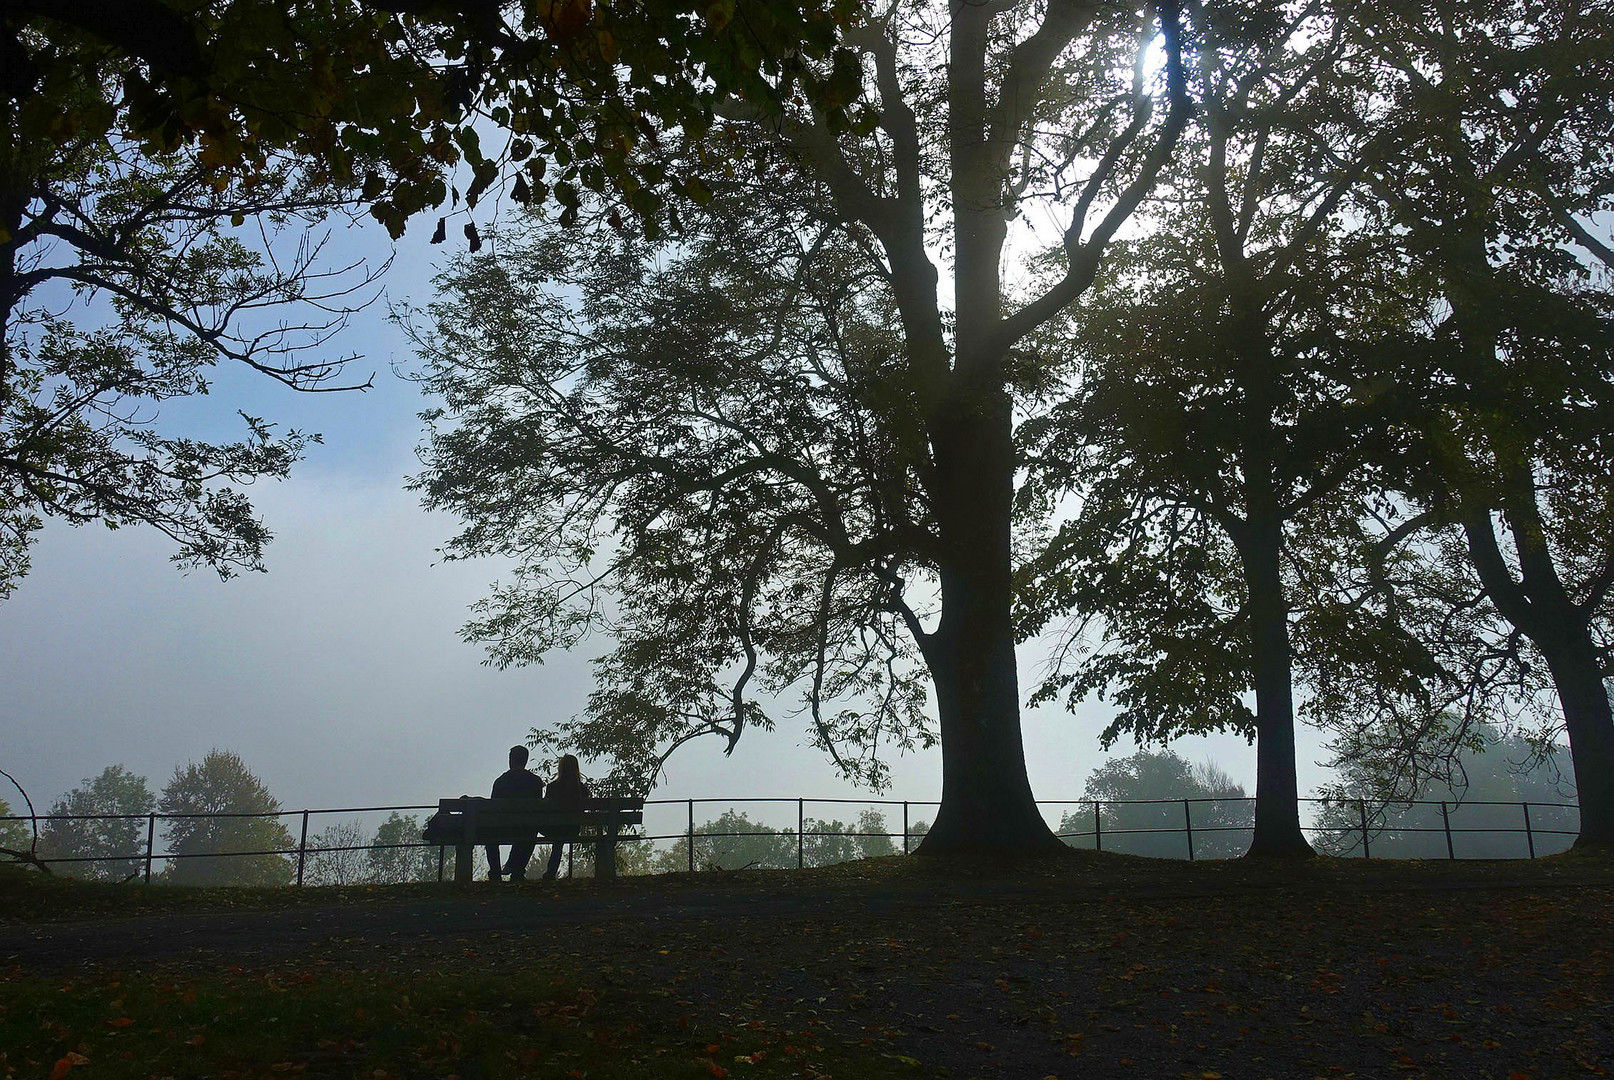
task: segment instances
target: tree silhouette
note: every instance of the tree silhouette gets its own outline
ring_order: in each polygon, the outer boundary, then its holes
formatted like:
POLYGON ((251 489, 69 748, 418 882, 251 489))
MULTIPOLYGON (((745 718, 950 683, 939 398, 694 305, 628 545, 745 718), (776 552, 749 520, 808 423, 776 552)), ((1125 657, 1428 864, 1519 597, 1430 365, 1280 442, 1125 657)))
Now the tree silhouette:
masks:
POLYGON ((179 767, 163 790, 157 807, 162 815, 174 815, 166 823, 168 851, 183 857, 171 860, 162 877, 165 883, 201 886, 239 885, 272 886, 290 883, 292 867, 282 852, 294 846, 292 836, 275 815, 281 806, 237 754, 214 749, 201 760, 179 767))
MULTIPOLYGON (((1532 659, 1551 675, 1578 782, 1582 844, 1614 846, 1614 719, 1602 681, 1614 667, 1614 445, 1614 355, 1607 330, 1614 303, 1608 282, 1609 248, 1596 235, 1595 215, 1610 210, 1614 162, 1606 143, 1614 65, 1598 14, 1568 2, 1520 8, 1465 3, 1432 19, 1415 10, 1365 14, 1355 30, 1388 78, 1382 89, 1400 104, 1388 151, 1368 174, 1386 217, 1438 287, 1444 315, 1430 333, 1428 352, 1439 364, 1411 426, 1417 454, 1400 483, 1423 511, 1418 523, 1459 530, 1483 596, 1513 631, 1495 639, 1528 678, 1532 659)), ((1419 539, 1409 526, 1386 539, 1419 539)))
POLYGON ((392 847, 383 845, 417 844, 421 841, 422 825, 419 818, 394 811, 377 827, 372 846, 366 854, 372 879, 382 883, 411 882, 435 880, 437 876, 439 849, 430 847, 392 847))
POLYGON ((1026 513, 1069 515, 1022 573, 1022 633, 1029 635, 1074 614, 1038 698, 1067 694, 1072 708, 1092 691, 1110 691, 1121 708, 1102 738, 1169 739, 1187 731, 1231 730, 1256 736, 1258 759, 1253 854, 1304 854, 1295 757, 1296 642, 1301 667, 1332 664, 1342 645, 1298 604, 1306 575, 1339 573, 1334 550, 1300 551, 1346 528, 1354 518, 1358 475, 1385 453, 1394 396, 1362 392, 1403 369, 1409 329, 1423 314, 1404 263, 1382 257, 1383 238, 1358 228, 1361 162, 1375 152, 1375 132, 1340 122, 1321 75, 1346 54, 1328 10, 1309 7, 1292 19, 1245 23, 1238 10, 1207 12, 1188 82, 1201 115, 1168 174, 1174 197, 1145 210, 1142 238, 1124 244, 1075 313, 1066 345, 1077 369, 1071 394, 1021 428, 1032 478, 1023 497, 1026 513), (1092 652, 1077 647, 1092 633, 1092 652))
POLYGON ((1563 852, 1573 841, 1574 812, 1554 808, 1572 800, 1576 782, 1566 755, 1558 748, 1543 749, 1518 736, 1507 736, 1486 725, 1477 723, 1453 758, 1453 768, 1440 777, 1429 777, 1411 791, 1363 763, 1353 763, 1321 793, 1330 800, 1319 816, 1320 850, 1345 857, 1362 853, 1361 819, 1365 804, 1371 854, 1393 858, 1518 858, 1563 852), (1533 802, 1531 826, 1540 833, 1527 842, 1523 802, 1533 802), (1452 829, 1452 844, 1448 851, 1445 830, 1452 829))
MULTIPOLYGON (((33 848, 33 832, 28 820, 0 820, 0 848, 9 853, 27 853, 33 848)), ((13 811, 8 801, 0 800, 0 818, 13 817, 13 811)), ((6 854, 6 861, 12 861, 13 856, 6 854)))
MULTIPOLYGON (((698 870, 780 869, 796 867, 796 839, 793 830, 779 830, 751 820, 742 813, 730 810, 695 827, 694 867, 698 870)), ((657 854, 652 865, 657 873, 686 871, 690 864, 690 847, 688 837, 680 837, 665 850, 657 854)))
POLYGON ((366 839, 362 826, 356 821, 335 822, 308 838, 308 850, 305 857, 304 882, 313 885, 352 885, 374 880, 370 856, 374 850, 366 847, 366 839))
MULTIPOLYGON (((1231 858, 1245 853, 1254 817, 1245 789, 1211 762, 1193 765, 1171 750, 1151 751, 1145 748, 1096 768, 1084 784, 1084 797, 1102 802, 1099 811, 1104 850, 1164 858, 1188 858, 1187 828, 1191 823, 1194 833, 1192 854, 1197 858, 1231 858), (1193 800, 1185 814, 1183 800, 1193 800)), ((1058 830, 1062 834, 1087 834, 1095 831, 1091 812, 1085 809, 1064 813, 1058 830)), ((1089 848, 1097 842, 1085 835, 1065 836, 1065 843, 1089 848)))
POLYGON ((92 859, 96 861, 66 862, 53 867, 57 873, 99 881, 122 881, 142 871, 148 821, 144 817, 154 809, 155 800, 145 778, 127 771, 122 765, 111 765, 59 798, 48 811, 52 815, 106 815, 102 817, 68 818, 46 821, 40 831, 40 855, 47 859, 92 859))
POLYGON ((429 504, 459 511, 468 527, 449 547, 455 555, 511 554, 522 566, 479 610, 469 635, 489 640, 497 662, 529 662, 590 628, 619 619, 624 645, 601 665, 601 689, 571 744, 590 753, 623 751, 642 785, 670 746, 704 731, 732 741, 763 714, 745 688, 754 675, 805 688, 815 736, 849 774, 878 782, 877 745, 939 738, 945 765, 941 809, 920 850, 1058 850, 1025 779, 1011 609, 1014 408, 1033 402, 1042 366, 1029 340, 1089 285, 1107 244, 1149 190, 1187 120, 1175 6, 1123 14, 1058 2, 1042 8, 895 9, 845 40, 819 78, 841 108, 735 100, 702 138, 663 144, 668 170, 696 171, 703 155, 755 148, 734 176, 759 178, 747 196, 719 178, 702 184, 675 249, 616 247, 607 213, 571 256, 550 252, 469 264, 446 281, 452 296, 423 340, 432 388, 444 397, 420 485, 429 504), (1062 270, 1026 297, 1002 279, 1010 217, 1035 205, 1062 218, 1062 270), (720 276, 719 254, 774 292, 722 284, 678 298, 676 273, 702 284, 720 276), (634 306, 597 287, 582 302, 563 288, 592 271, 615 276, 634 306), (837 273, 851 306, 844 343, 837 311, 814 311, 837 273), (910 656, 936 693, 936 733, 924 722, 910 656), (1165 72, 1152 75, 1143 57, 1163 34, 1165 72), (841 692, 870 702, 829 715, 824 703, 841 692), (747 210, 787 231, 747 230, 747 210), (755 249, 723 242, 738 228, 755 249), (950 273, 952 304, 939 290, 950 273))
POLYGON ((155 422, 165 402, 206 394, 219 364, 242 365, 297 390, 348 388, 331 340, 351 311, 373 299, 376 268, 331 261, 316 227, 358 194, 354 184, 331 179, 322 168, 269 146, 232 169, 219 138, 142 140, 143 92, 139 74, 107 56, 92 65, 84 39, 65 30, 56 38, 25 31, 30 53, 43 66, 38 87, 0 105, 6 135, 0 138, 0 600, 27 571, 29 545, 45 518, 154 526, 177 544, 176 562, 230 573, 259 568, 268 533, 239 488, 259 477, 282 477, 313 437, 242 414, 242 439, 217 443, 166 430, 155 422))

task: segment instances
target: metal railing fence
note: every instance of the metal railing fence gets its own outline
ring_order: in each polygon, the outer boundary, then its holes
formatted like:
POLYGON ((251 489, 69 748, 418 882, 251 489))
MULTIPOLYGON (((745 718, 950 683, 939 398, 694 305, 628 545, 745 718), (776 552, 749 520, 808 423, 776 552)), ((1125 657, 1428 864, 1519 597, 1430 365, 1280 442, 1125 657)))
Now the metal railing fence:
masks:
MULTIPOLYGON (((721 865, 714 854, 718 841, 767 838, 773 846, 764 865, 789 864, 788 848, 793 840, 795 866, 804 868, 822 840, 887 841, 891 853, 909 854, 928 829, 928 822, 916 820, 915 811, 939 806, 936 801, 788 797, 646 799, 646 819, 682 808, 678 831, 624 834, 620 842, 630 845, 672 842, 667 857, 682 855, 680 868, 663 858, 659 870, 721 865), (727 814, 696 825, 697 805, 795 806, 795 828, 715 829, 727 814), (821 827, 842 824, 809 818, 806 808, 839 805, 901 809, 901 831, 821 827), (697 856, 703 842, 710 857, 704 861, 697 856)), ((156 863, 167 867, 187 859, 284 858, 287 884, 305 885, 312 860, 341 853, 399 850, 437 851, 435 880, 444 880, 447 849, 421 841, 310 845, 309 824, 316 817, 366 813, 435 811, 436 803, 286 810, 269 813, 126 814, 122 815, 54 814, 0 816, 0 822, 26 822, 33 833, 52 821, 144 821, 144 845, 136 850, 87 855, 41 853, 40 861, 48 865, 122 864, 139 868, 122 878, 153 882, 156 863), (300 827, 296 846, 256 846, 227 850, 158 850, 158 823, 200 819, 275 819, 296 818, 300 827)), ((1566 848, 1578 833, 1578 808, 1569 803, 1485 801, 1417 801, 1381 806, 1363 800, 1301 799, 1322 810, 1304 830, 1327 854, 1373 858, 1375 848, 1406 846, 1410 837, 1437 836, 1446 859, 1458 859, 1459 838, 1508 836, 1523 837, 1528 858, 1566 848), (1516 825, 1452 823, 1460 812, 1482 807, 1511 808, 1516 825), (1408 824, 1406 817, 1414 807, 1439 807, 1438 825, 1408 824), (1547 827, 1530 813, 1563 812, 1564 827, 1547 827)), ((1253 828, 1254 798, 1193 797, 1155 800, 1038 800, 1040 808, 1076 808, 1061 812, 1055 833, 1068 844, 1100 850, 1179 857, 1159 841, 1179 837, 1188 860, 1239 854, 1253 828), (1161 824, 1181 809, 1180 823, 1161 824), (1195 821, 1195 806, 1207 807, 1195 821)), ((876 820, 886 823, 883 809, 876 820)))

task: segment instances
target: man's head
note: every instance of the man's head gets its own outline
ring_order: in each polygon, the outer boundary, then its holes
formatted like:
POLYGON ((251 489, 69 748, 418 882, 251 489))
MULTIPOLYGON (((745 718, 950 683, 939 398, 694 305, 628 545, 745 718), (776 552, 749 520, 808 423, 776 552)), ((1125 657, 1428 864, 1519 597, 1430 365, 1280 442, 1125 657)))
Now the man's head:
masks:
POLYGON ((509 761, 511 769, 520 769, 525 768, 529 759, 529 750, 524 746, 518 745, 512 747, 509 752, 509 761))

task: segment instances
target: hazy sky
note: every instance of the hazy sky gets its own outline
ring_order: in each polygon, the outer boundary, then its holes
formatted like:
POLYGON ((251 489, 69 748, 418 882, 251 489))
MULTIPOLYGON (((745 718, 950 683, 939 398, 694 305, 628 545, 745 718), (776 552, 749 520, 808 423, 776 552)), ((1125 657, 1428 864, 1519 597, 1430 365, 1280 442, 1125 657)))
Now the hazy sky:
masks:
MULTIPOLYGON (((33 571, 0 612, 0 765, 24 783, 40 811, 80 780, 116 762, 148 777, 156 791, 180 765, 216 747, 239 752, 287 808, 430 802, 442 796, 483 792, 529 726, 580 712, 591 684, 585 655, 558 656, 542 667, 503 671, 481 666, 481 650, 458 640, 457 628, 498 567, 435 564, 434 548, 452 534, 454 521, 423 512, 401 482, 414 469, 420 399, 414 385, 392 375, 392 365, 412 359, 379 303, 356 318, 337 346, 364 355, 352 372, 376 372, 376 389, 361 395, 294 395, 260 377, 222 371, 209 401, 165 408, 164 422, 231 435, 235 408, 325 435, 287 482, 257 485, 250 494, 277 537, 268 552, 269 572, 222 582, 205 570, 182 574, 166 561, 172 548, 152 530, 48 527, 35 548, 33 571)), ((680 749, 655 797, 857 796, 807 742, 801 721, 786 719, 775 733, 748 730, 733 758, 723 758, 717 740, 680 749)), ((1103 760, 1096 741, 1109 710, 1095 704, 1074 717, 1052 708, 1025 714, 1027 755, 1034 791, 1043 799, 1077 798, 1088 773, 1103 760)), ((431 260, 449 252, 424 245, 425 228, 406 237, 386 286, 392 299, 427 300, 431 260)), ((1253 786, 1254 753, 1240 738, 1182 740, 1176 748, 1192 761, 1211 757, 1247 786, 1253 786)), ((939 752, 895 760, 890 799, 929 800, 939 793, 939 752)), ((1301 787, 1308 791, 1324 778, 1315 737, 1302 731, 1301 787)), ((339 236, 340 250, 384 250, 376 229, 339 236)), ((1041 656, 1022 653, 1022 685, 1041 656)))

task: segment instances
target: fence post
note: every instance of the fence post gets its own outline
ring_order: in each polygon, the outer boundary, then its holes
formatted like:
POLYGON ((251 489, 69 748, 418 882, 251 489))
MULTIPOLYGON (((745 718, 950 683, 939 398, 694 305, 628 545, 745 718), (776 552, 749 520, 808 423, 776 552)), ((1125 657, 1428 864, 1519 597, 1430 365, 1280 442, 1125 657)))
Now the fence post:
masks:
POLYGON ((1186 798, 1182 800, 1185 818, 1185 827, 1189 861, 1195 861, 1195 854, 1191 819, 1190 800, 1186 798))
POLYGON ((308 830, 309 812, 306 808, 302 813, 301 834, 298 851, 296 883, 299 888, 304 884, 304 873, 308 830))
POLYGON ((1449 821, 1448 807, 1446 802, 1442 800, 1441 807, 1444 833, 1449 859, 1455 860, 1452 832, 1449 821))
POLYGON ((910 834, 909 803, 905 800, 903 803, 903 851, 905 855, 910 854, 910 834))
POLYGON ((439 854, 437 870, 437 880, 440 884, 444 880, 446 857, 446 847, 439 845, 439 854))
POLYGON ((1530 859, 1536 859, 1536 854, 1533 839, 1533 835, 1528 802, 1522 802, 1521 805, 1523 810, 1525 829, 1530 859))
POLYGON ((1364 858, 1371 858, 1367 816, 1365 806, 1365 799, 1359 799, 1359 809, 1360 823, 1364 853, 1364 858))
POLYGON ((148 825, 147 848, 144 869, 144 884, 149 885, 151 881, 153 857, 155 821, 155 813, 151 811, 148 815, 148 825))
MULTIPOLYGON (((567 848, 567 879, 573 878, 573 858, 575 850, 575 843, 568 843, 567 848)), ((596 876, 598 876, 598 867, 596 864, 596 876)))
POLYGON ((688 810, 688 830, 687 839, 688 871, 693 872, 695 868, 694 846, 695 842, 695 833, 693 799, 689 799, 687 804, 688 810))
POLYGON ((802 869, 804 865, 804 800, 798 796, 798 869, 802 869))
POLYGON ((1093 805, 1094 821, 1095 850, 1102 851, 1102 834, 1100 802, 1095 800, 1093 805))

